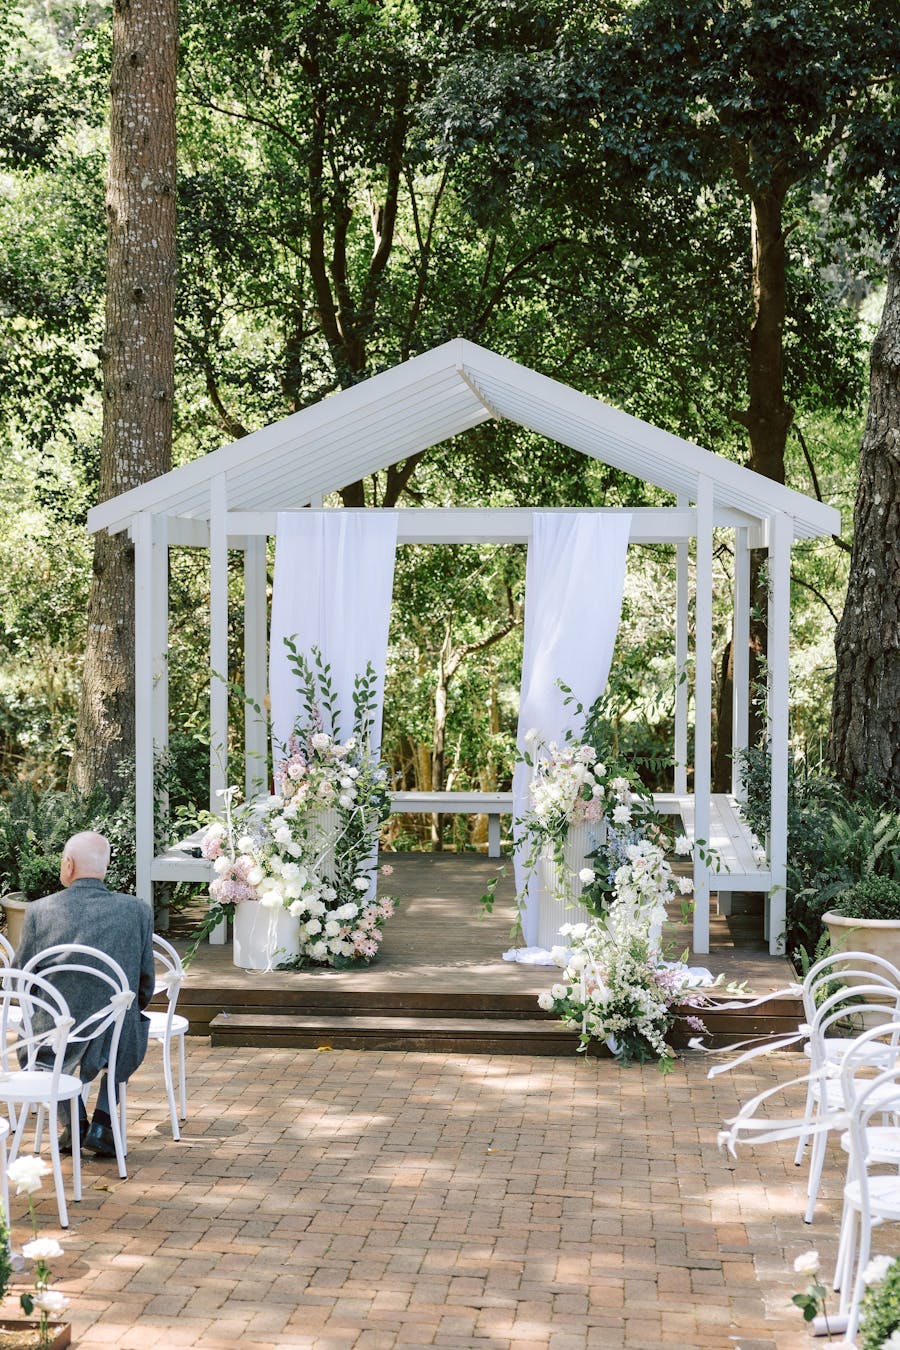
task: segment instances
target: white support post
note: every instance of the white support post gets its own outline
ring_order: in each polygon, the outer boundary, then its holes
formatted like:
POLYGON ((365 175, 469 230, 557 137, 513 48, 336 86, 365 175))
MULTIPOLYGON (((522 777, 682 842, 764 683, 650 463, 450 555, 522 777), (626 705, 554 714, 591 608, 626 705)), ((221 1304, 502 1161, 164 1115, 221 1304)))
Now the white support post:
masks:
POLYGON ((154 736, 153 713, 154 696, 153 595, 153 517, 146 512, 135 516, 132 527, 132 538, 134 547, 135 623, 134 647, 135 667, 135 786, 136 830, 135 849, 137 894, 153 905, 151 871, 154 854, 154 736))
MULTIPOLYGON (((711 801, 712 637, 713 504, 714 500, 712 480, 701 476, 698 480, 695 612, 695 654, 694 799, 695 838, 708 842, 710 837, 711 801)), ((709 923, 710 901, 709 866, 699 857, 699 850, 695 848, 694 867, 694 900, 693 951, 702 955, 709 951, 709 923)))
POLYGON ((789 736, 789 700, 790 568, 793 522, 784 514, 778 513, 771 519, 769 545, 768 608, 768 725, 771 762, 771 815, 769 837, 769 861, 772 877, 769 911, 768 937, 771 954, 782 954, 785 946, 786 901, 787 815, 789 736))
POLYGON ((248 800, 265 791, 269 780, 268 765, 268 732, 265 705, 267 685, 267 543, 265 535, 246 538, 244 557, 244 683, 247 700, 244 715, 245 753, 245 792, 248 800), (250 704, 250 700, 262 710, 258 714, 250 704))
MULTIPOLYGON (((164 515, 152 517, 152 587, 151 610, 152 676, 152 740, 154 763, 157 756, 166 752, 169 744, 169 686, 168 653, 169 593, 168 520, 164 515)), ((162 886, 156 914, 157 931, 166 932, 169 924, 168 887, 162 886)), ((154 802, 154 810, 168 811, 168 793, 162 793, 159 800, 154 802)), ((155 833, 154 829, 154 855, 156 850, 155 833)))
MULTIPOLYGON (((210 589, 210 810, 221 810, 220 791, 227 786, 228 719, 228 638, 227 509, 227 484, 223 475, 219 475, 210 482, 210 547, 209 551, 210 589)), ((223 944, 227 938, 223 922, 210 933, 210 943, 223 944)))
POLYGON ((740 772, 740 759, 748 744, 749 734, 749 713, 751 692, 749 686, 750 596, 751 559, 747 527, 735 528, 734 572, 734 606, 732 635, 733 651, 732 758, 732 794, 743 801, 746 795, 740 772))
MULTIPOLYGON (((674 794, 684 796, 687 792, 688 720, 688 689, 687 672, 688 650, 689 586, 689 543, 685 540, 676 544, 675 668, 676 676, 675 699, 674 758, 674 794)), ((680 509, 686 508, 689 502, 680 495, 677 504, 680 509)))

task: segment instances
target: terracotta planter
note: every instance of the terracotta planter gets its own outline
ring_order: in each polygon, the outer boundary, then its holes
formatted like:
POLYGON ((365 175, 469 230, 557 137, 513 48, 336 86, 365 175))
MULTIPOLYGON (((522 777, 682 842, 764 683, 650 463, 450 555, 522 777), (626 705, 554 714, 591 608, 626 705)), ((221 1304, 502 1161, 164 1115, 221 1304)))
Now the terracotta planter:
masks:
MULTIPOLYGON (((848 918, 829 911, 822 918, 828 929, 833 952, 859 951, 873 954, 889 961, 900 970, 900 920, 869 920, 848 918)), ((858 978, 848 977, 848 982, 858 983, 863 982, 858 978)))
POLYGON ((233 931, 233 961, 236 966, 245 970, 270 971, 281 961, 299 955, 299 920, 283 908, 271 909, 262 905, 257 901, 241 901, 236 904, 233 931))
MULTIPOLYGON (((38 1319, 8 1319, 0 1318, 0 1350, 37 1350, 40 1345, 39 1332, 40 1324, 38 1319)), ((51 1350, 62 1350, 71 1345, 71 1328, 69 1323, 50 1323, 51 1338, 48 1343, 51 1350)))
POLYGON ((0 905, 4 908, 6 915, 6 936, 13 947, 17 949, 20 943, 23 924, 28 902, 25 899, 22 891, 8 893, 0 898, 0 905))
POLYGON ((578 877, 579 871, 587 865, 587 855, 599 846, 605 836, 605 822, 573 825, 569 828, 564 851, 565 867, 561 870, 549 849, 539 860, 535 876, 538 889, 538 923, 537 946, 547 949, 560 944, 559 929, 561 924, 589 923, 592 915, 577 901, 584 887, 578 877))

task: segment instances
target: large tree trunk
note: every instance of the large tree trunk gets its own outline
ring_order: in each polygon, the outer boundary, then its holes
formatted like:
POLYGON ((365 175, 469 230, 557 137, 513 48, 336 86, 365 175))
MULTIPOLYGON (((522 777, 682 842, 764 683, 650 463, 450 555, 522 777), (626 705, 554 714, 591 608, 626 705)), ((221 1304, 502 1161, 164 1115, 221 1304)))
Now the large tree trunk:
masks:
MULTIPOLYGON (((785 446, 794 411, 785 398, 783 342, 786 311, 786 260, 783 207, 788 184, 773 171, 770 186, 764 191, 756 187, 751 176, 751 158, 737 175, 739 183, 751 193, 751 240, 754 317, 750 337, 747 408, 733 416, 747 428, 749 443, 748 467, 778 483, 785 482, 785 446)), ((720 682, 717 715, 718 732, 713 777, 713 790, 721 792, 731 790, 731 721, 733 656, 729 646, 723 657, 723 677, 720 682)), ((766 648, 766 621, 767 591, 763 566, 764 556, 754 549, 751 564, 750 688, 760 681, 766 648)), ((763 730, 760 710, 754 701, 750 706, 749 742, 756 745, 763 730)))
POLYGON ((829 760, 837 776, 851 789, 860 789, 870 779, 882 788, 900 791, 900 232, 890 262, 886 300, 881 325, 872 349, 868 419, 860 449, 859 480, 854 513, 854 536, 847 599, 835 636, 836 668, 829 751, 829 760))
MULTIPOLYGON (((108 243, 107 288, 103 358, 104 390, 100 501, 112 497, 167 471, 171 466, 173 379, 173 305, 176 259, 175 222, 175 90, 177 55, 177 0, 114 0, 109 169, 107 196, 108 243)), ((83 680, 71 778, 82 789, 101 782, 114 787, 116 765, 134 749, 134 615, 133 552, 127 536, 103 534, 96 538, 83 680)))

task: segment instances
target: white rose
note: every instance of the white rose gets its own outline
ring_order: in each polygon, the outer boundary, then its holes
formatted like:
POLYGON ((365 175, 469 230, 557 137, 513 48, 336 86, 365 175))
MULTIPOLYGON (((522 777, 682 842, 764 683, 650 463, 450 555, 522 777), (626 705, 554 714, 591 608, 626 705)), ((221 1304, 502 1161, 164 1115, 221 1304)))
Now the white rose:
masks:
POLYGON ((348 773, 340 778, 340 786, 345 789, 349 789, 353 787, 353 779, 348 773))
POLYGON ((26 1259, 36 1261, 41 1260, 46 1261, 61 1257, 65 1254, 62 1246, 57 1240, 50 1238, 39 1238, 23 1244, 22 1252, 26 1259))
POLYGON ((307 906, 305 902, 299 899, 295 899, 289 907, 289 913, 295 917, 299 917, 307 912, 307 906))
POLYGON ((41 1189, 41 1178, 49 1174, 52 1170, 45 1161, 36 1155, 27 1155, 9 1164, 7 1170, 8 1179, 16 1185, 16 1194, 26 1193, 31 1194, 41 1189))
POLYGON ((290 844, 292 840, 292 836, 288 825, 283 825, 275 831, 274 837, 275 841, 282 846, 286 846, 290 844))
POLYGON ((229 870, 232 865, 232 859, 227 855, 223 854, 216 858, 213 865, 213 869, 215 873, 220 875, 229 870))
POLYGON ((347 776, 352 780, 358 779, 359 774, 359 770, 354 767, 348 767, 346 771, 347 776))
POLYGON ((37 1291, 33 1298, 34 1307, 52 1317, 58 1316, 69 1304, 70 1300, 59 1291, 48 1287, 37 1291))
POLYGON ((689 877, 678 877, 678 885, 680 893, 684 895, 692 894, 693 890, 693 880, 689 877))
POLYGON ((368 891, 370 883, 368 878, 361 876, 357 876, 353 882, 353 887, 362 892, 368 891))
POLYGON ((331 742, 331 738, 326 734, 322 732, 312 734, 311 743, 314 749, 319 750, 323 750, 328 748, 331 742))
POLYGON ((311 915, 316 916, 320 916, 326 913, 326 906, 321 900, 315 899, 310 899, 308 903, 308 908, 311 915))
POLYGON ((587 959, 583 952, 573 952, 570 957, 568 963, 568 969, 572 971, 576 974, 580 973, 584 969, 587 959))
POLYGON ((297 881, 289 881, 283 886, 285 899, 292 900, 299 899, 302 893, 302 885, 297 881))
POLYGON ((340 931, 340 924, 333 919, 331 919, 325 923, 324 930, 325 936, 331 938, 336 937, 340 931))
POLYGON ((578 874, 579 881, 586 885, 591 884, 595 878, 595 874, 593 869, 589 867, 585 867, 580 870, 578 874))
POLYGON ((340 944, 340 954, 344 956, 350 956, 354 954, 355 949, 352 942, 342 941, 340 944))
POLYGON ((254 843, 253 839, 248 835, 244 835, 239 838, 237 845, 238 851, 241 853, 247 853, 253 850, 254 843))
POLYGON ((335 917, 342 921, 353 919, 357 915, 359 908, 354 902, 346 902, 334 911, 335 917))
POLYGON ((336 955, 341 954, 344 944, 340 939, 331 938, 328 943, 328 948, 331 953, 336 955))
POLYGON ((318 934, 322 931, 322 923, 318 918, 314 918, 305 923, 305 932, 310 936, 314 936, 318 934))
POLYGON ((550 995, 555 1000, 564 1000, 568 995, 568 986, 558 983, 551 986, 550 995))
POLYGON ((316 961, 322 961, 326 959, 328 955, 328 949, 327 944, 323 941, 317 941, 310 949, 310 954, 316 961))
POLYGON ((339 805, 345 809, 349 808, 352 804, 352 798, 345 793, 342 793, 339 798, 339 805))
POLYGON ((259 897, 259 904, 264 908, 271 910, 276 910, 283 907, 283 897, 280 891, 272 889, 262 893, 259 897))
POLYGON ((257 863, 248 871, 246 879, 249 885, 256 887, 263 879, 265 874, 262 868, 257 863))
POLYGON ((552 1011, 554 1007, 554 1000, 552 994, 548 991, 544 991, 539 994, 537 1001, 540 1008, 545 1011, 552 1011))
POLYGON ((568 949, 560 946, 554 946, 551 950, 551 957, 553 964, 559 967, 564 967, 568 962, 568 949))
POLYGON ((819 1273, 821 1266, 819 1254, 817 1250, 811 1250, 802 1254, 796 1258, 793 1264, 793 1268, 796 1273, 806 1276, 815 1277, 819 1273))
POLYGON ((884 1255, 873 1257, 864 1269, 863 1275, 864 1283, 868 1286, 882 1283, 894 1262, 895 1258, 884 1255))

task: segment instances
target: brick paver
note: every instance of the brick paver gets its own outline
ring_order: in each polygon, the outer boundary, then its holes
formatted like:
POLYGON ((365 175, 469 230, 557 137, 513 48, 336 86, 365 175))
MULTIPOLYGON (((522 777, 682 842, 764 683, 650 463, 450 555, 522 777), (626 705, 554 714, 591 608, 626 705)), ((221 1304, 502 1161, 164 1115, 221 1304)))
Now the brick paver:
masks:
MULTIPOLYGON (((740 1100, 803 1066, 795 1056, 771 1057, 709 1083, 703 1057, 690 1056, 666 1079, 652 1067, 623 1070, 609 1060, 217 1049, 189 1040, 191 1115, 181 1144, 172 1143, 153 1055, 129 1088, 130 1177, 120 1183, 113 1164, 85 1160, 85 1201, 73 1209, 69 1235, 58 1233, 51 1190, 38 1196, 42 1234, 60 1236, 67 1247, 56 1281, 72 1299, 74 1338, 80 1347, 205 1347, 209 1350, 391 1350, 396 1347, 485 1347, 489 1350, 725 1350, 789 1350, 810 1344, 789 1296, 799 1286, 792 1258, 813 1245, 833 1256, 839 1188, 835 1155, 815 1226, 801 1222, 803 1177, 787 1144, 744 1151, 736 1164, 717 1151, 716 1131, 740 1100)), ((13 1202, 14 1238, 27 1237, 23 1196, 13 1202)))

